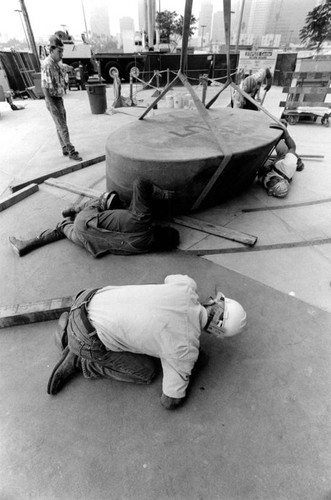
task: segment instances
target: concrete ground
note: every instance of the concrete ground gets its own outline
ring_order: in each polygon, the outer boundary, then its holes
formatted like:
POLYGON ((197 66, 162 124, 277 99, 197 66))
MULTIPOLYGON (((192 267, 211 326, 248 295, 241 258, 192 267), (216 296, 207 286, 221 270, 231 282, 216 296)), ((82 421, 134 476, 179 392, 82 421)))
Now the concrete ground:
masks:
MULTIPOLYGON (((192 382, 185 406, 173 412, 165 411, 159 403, 161 375, 149 386, 133 386, 108 380, 86 381, 79 374, 55 397, 47 396, 47 381, 59 355, 54 345, 55 321, 2 329, 0 333, 1 412, 0 423, 0 500, 104 500, 194 499, 201 500, 326 500, 331 499, 330 409, 331 245, 331 215, 330 130, 319 123, 303 123, 289 127, 300 155, 325 155, 322 160, 304 159, 305 169, 295 175, 288 198, 281 200, 270 197, 255 183, 246 192, 225 204, 194 214, 196 218, 257 236, 259 241, 249 250, 241 244, 178 226, 181 236, 180 252, 127 257, 109 255, 97 260, 65 240, 44 247, 20 259, 12 251, 8 243, 9 235, 29 237, 56 223, 67 204, 83 199, 78 195, 42 184, 37 193, 2 212, 0 305, 9 305, 71 295, 85 287, 118 284, 161 282, 168 273, 190 274, 198 283, 201 299, 214 293, 216 287, 241 302, 248 314, 248 328, 242 336, 220 342, 202 333, 202 344, 210 359, 208 365, 192 382), (208 252, 204 257, 194 255, 199 249, 208 252)), ((6 103, 0 103, 1 150, 0 165, 0 201, 11 193, 9 186, 70 165, 70 160, 61 156, 53 124, 42 100, 28 100, 23 111, 12 111, 6 103)), ((143 110, 137 107, 112 110, 113 94, 110 86, 107 90, 108 113, 92 116, 86 92, 73 90, 66 95, 65 102, 72 141, 85 160, 104 154, 105 142, 112 131, 136 119, 143 110)), ((64 176, 60 180, 105 191, 105 161, 64 176)), ((273 87, 266 97, 265 107, 278 118, 281 114, 280 101, 284 99, 281 88, 273 87)), ((144 106, 150 101, 152 90, 137 93, 138 104, 144 106)), ((223 106, 229 102, 229 93, 223 93, 215 105, 223 106)), ((162 101, 156 113, 167 112, 162 101)), ((209 86, 208 97, 219 89, 209 86)), ((122 86, 122 95, 128 95, 128 86, 122 86)))

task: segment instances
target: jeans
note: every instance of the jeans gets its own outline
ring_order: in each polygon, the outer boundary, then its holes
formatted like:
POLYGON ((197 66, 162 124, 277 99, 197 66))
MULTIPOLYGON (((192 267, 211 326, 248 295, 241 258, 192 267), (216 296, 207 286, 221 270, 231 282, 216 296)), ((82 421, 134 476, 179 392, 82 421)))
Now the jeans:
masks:
POLYGON ((139 384, 149 384, 155 376, 156 370, 156 360, 150 356, 128 352, 117 352, 108 350, 100 340, 94 328, 88 320, 86 309, 89 302, 97 290, 85 290, 77 295, 70 312, 67 330, 68 334, 68 343, 70 351, 79 357, 81 361, 83 374, 85 378, 93 378, 102 377, 114 379, 120 381, 139 384))
POLYGON ((66 113, 62 98, 60 97, 58 98, 54 98, 46 99, 46 106, 52 117, 55 123, 58 137, 63 151, 67 151, 69 153, 75 151, 75 147, 71 144, 69 134, 66 117, 66 113))

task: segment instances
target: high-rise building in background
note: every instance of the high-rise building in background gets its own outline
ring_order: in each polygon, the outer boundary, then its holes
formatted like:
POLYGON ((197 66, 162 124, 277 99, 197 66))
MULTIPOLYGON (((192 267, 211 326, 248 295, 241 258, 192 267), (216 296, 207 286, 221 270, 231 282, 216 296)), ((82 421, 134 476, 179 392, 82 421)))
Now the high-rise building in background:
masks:
MULTIPOLYGON (((232 0, 231 3, 231 27, 230 25, 231 43, 235 44, 237 37, 239 26, 240 17, 242 6, 242 0, 232 0)), ((246 4, 246 9, 247 7, 246 3, 245 2, 244 7, 246 4)))
POLYGON ((291 0, 290 2, 285 0, 273 0, 272 5, 272 11, 270 14, 266 27, 265 33, 267 34, 272 33, 281 35, 281 45, 288 44, 291 42, 299 43, 299 32, 305 24, 305 20, 307 15, 317 4, 316 0, 291 0))
POLYGON ((126 52, 134 52, 135 46, 135 32, 134 19, 128 16, 126 16, 119 19, 120 28, 120 32, 122 41, 123 51, 126 52))
POLYGON ((250 16, 251 8, 253 1, 254 0, 246 0, 244 1, 244 5, 243 7, 242 2, 243 0, 238 0, 237 4, 238 6, 236 10, 236 14, 235 16, 237 27, 239 24, 239 18, 242 7, 243 9, 243 14, 241 28, 241 34, 247 34, 248 32, 248 21, 250 16))
MULTIPOLYGON (((299 43, 299 31, 304 26, 306 16, 314 7, 320 3, 320 0, 245 0, 241 30, 241 35, 246 35, 247 40, 253 36, 254 44, 259 45, 264 40, 268 39, 271 47, 273 44, 273 37, 275 41, 274 46, 284 46, 290 43, 299 43)), ((232 24, 232 33, 237 32, 239 19, 238 14, 242 4, 242 0, 237 0, 237 5, 235 9, 235 23, 232 24)))
POLYGON ((139 25, 138 29, 147 33, 147 0, 138 0, 138 25, 139 25))
POLYGON ((134 19, 128 16, 126 16, 119 19, 120 30, 121 34, 123 31, 130 31, 135 32, 134 19))
POLYGON ((155 21, 156 13, 156 4, 155 0, 138 0, 138 15, 139 31, 144 32, 146 35, 148 45, 151 47, 154 45, 155 21))
POLYGON ((98 35, 103 36, 110 37, 109 14, 109 10, 108 12, 109 4, 109 0, 94 0, 91 8, 90 19, 90 25, 91 33, 94 33, 98 35))
POLYGON ((213 5, 211 0, 202 0, 201 7, 198 24, 198 36, 204 38, 204 41, 208 42, 210 39, 212 31, 212 21, 213 9, 213 5))
POLYGON ((268 21, 269 15, 273 0, 253 0, 251 4, 250 11, 247 23, 247 33, 254 33, 256 39, 256 43, 259 43, 262 37, 265 33, 266 26, 268 21))
POLYGON ((211 38, 212 42, 222 44, 226 43, 225 42, 224 20, 222 11, 218 11, 214 13, 213 18, 212 33, 211 38))

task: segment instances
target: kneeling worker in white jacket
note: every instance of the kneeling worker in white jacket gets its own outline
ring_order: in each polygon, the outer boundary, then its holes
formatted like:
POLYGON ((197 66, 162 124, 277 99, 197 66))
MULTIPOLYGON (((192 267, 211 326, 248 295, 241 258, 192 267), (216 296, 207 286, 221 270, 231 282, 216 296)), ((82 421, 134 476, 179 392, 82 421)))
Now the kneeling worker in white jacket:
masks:
POLYGON ((57 394, 75 371, 82 371, 85 378, 104 377, 132 383, 147 384, 151 382, 156 372, 156 358, 160 359, 163 371, 163 378, 161 402, 163 406, 169 409, 175 408, 184 401, 192 370, 199 357, 200 337, 202 328, 220 338, 236 335, 244 329, 246 322, 246 313, 240 304, 220 293, 205 306, 201 305, 197 292, 197 283, 191 278, 184 275, 171 275, 166 277, 163 284, 109 286, 99 289, 84 290, 77 295, 69 313, 64 313, 60 319, 56 334, 56 343, 62 350, 62 357, 55 367, 48 383, 47 392, 52 395, 57 394))

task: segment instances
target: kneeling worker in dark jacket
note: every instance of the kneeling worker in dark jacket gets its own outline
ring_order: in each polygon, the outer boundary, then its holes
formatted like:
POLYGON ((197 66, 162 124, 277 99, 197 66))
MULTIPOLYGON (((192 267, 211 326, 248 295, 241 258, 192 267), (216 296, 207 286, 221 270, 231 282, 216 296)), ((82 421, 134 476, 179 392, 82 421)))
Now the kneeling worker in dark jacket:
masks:
POLYGON ((56 335, 56 344, 62 351, 61 358, 54 368, 48 383, 47 392, 51 395, 57 394, 75 372, 82 372, 85 378, 104 377, 120 381, 141 384, 149 384, 156 375, 156 358, 160 358, 163 374, 161 404, 168 409, 172 409, 184 402, 192 371, 201 365, 200 338, 202 328, 220 338, 232 336, 241 332, 246 324, 246 313, 240 304, 220 293, 205 306, 200 303, 197 291, 197 283, 187 275, 171 275, 166 277, 163 284, 109 286, 99 289, 84 290, 77 295, 69 313, 63 313, 60 318, 56 335))
POLYGON ((106 193, 100 197, 88 202, 81 207, 74 208, 63 212, 64 216, 70 216, 57 225, 55 229, 42 232, 39 236, 30 240, 21 240, 14 237, 9 238, 12 247, 17 255, 22 256, 37 248, 61 239, 67 238, 76 244, 83 247, 95 257, 108 253, 123 255, 137 254, 153 251, 172 250, 178 246, 179 240, 179 232, 171 227, 165 227, 154 225, 152 220, 151 205, 153 196, 165 198, 171 196, 171 192, 162 190, 146 180, 137 179, 133 185, 133 193, 131 203, 128 209, 123 209, 123 204, 116 192, 106 193))

